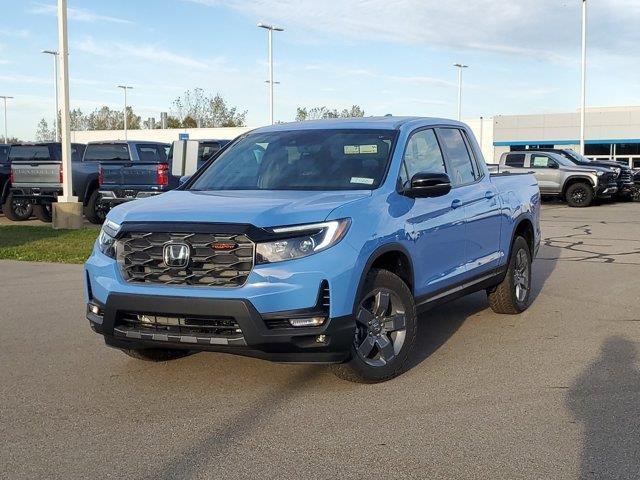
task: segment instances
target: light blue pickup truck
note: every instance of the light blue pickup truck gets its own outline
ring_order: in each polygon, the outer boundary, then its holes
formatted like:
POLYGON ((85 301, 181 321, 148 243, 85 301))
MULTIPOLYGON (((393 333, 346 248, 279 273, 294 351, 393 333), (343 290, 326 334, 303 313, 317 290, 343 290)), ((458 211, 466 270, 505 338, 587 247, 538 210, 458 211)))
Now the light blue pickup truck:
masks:
POLYGON ((445 119, 402 117, 312 121, 259 128, 237 138, 210 164, 177 189, 158 196, 117 206, 109 214, 85 268, 87 316, 91 326, 108 344, 140 360, 162 361, 205 350, 252 356, 280 362, 330 362, 339 377, 360 382, 378 382, 394 377, 407 367, 419 326, 418 315, 435 305, 475 291, 486 290, 490 307, 498 313, 516 314, 526 309, 531 301, 531 264, 540 244, 540 195, 536 179, 530 174, 490 175, 472 132, 465 124, 445 119))

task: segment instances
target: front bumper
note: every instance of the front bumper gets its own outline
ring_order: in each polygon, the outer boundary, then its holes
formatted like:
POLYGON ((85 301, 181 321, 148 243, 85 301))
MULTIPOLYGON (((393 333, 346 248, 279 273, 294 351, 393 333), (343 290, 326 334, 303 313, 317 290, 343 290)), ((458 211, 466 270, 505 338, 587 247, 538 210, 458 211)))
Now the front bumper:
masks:
POLYGON ((599 185, 596 189, 596 196, 601 197, 609 197, 616 194, 618 192, 618 188, 617 184, 607 184, 603 185, 599 185))
POLYGON ((633 195, 634 190, 635 186, 634 182, 625 182, 627 183, 618 182, 617 186, 618 186, 617 196, 629 196, 633 195))
MULTIPOLYGON (((327 319, 323 325, 318 327, 286 328, 268 328, 264 318, 248 300, 159 296, 111 293, 104 305, 90 298, 90 305, 94 311, 87 309, 87 317, 93 330, 103 335, 106 344, 115 348, 166 348, 196 351, 215 351, 255 357, 278 362, 331 363, 342 362, 348 358, 355 331, 355 322, 352 315, 327 319), (241 338, 235 338, 231 341, 221 337, 159 333, 155 330, 140 328, 136 330, 123 330, 121 319, 129 314, 145 314, 181 317, 188 316, 201 318, 215 316, 234 320, 242 331, 241 338)), ((300 315, 309 315, 308 311, 298 312, 290 311, 281 313, 280 318, 285 319, 300 315)), ((269 314, 270 319, 278 318, 278 314, 269 314)))

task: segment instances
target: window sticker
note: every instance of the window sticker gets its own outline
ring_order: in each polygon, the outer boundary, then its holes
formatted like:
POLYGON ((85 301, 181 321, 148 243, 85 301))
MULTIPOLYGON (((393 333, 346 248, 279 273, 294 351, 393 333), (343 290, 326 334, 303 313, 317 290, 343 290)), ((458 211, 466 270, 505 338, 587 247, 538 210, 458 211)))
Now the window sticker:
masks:
POLYGON ((378 149, 376 144, 371 144, 367 145, 344 145, 344 154, 348 155, 357 154, 378 154, 378 149))
POLYGON ((358 184, 371 185, 374 183, 374 179, 372 178, 358 177, 351 177, 350 183, 354 184, 358 184))

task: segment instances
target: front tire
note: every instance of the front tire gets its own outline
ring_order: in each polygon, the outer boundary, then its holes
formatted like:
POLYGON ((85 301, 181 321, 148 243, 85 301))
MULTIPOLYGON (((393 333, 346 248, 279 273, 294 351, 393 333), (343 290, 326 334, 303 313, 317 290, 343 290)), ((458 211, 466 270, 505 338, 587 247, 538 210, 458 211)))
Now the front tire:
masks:
POLYGON ((41 204, 33 206, 33 212, 37 219, 41 220, 43 222, 48 223, 52 223, 52 204, 41 204))
POLYGON ((495 313, 504 314, 518 314, 527 309, 530 303, 531 299, 532 258, 528 243, 523 237, 519 236, 514 239, 507 271, 504 280, 492 290, 487 292, 490 306, 495 313))
POLYGON ((146 348, 142 349, 122 349, 120 350, 128 356, 138 360, 153 362, 163 362, 181 358, 190 355, 191 351, 185 350, 152 348, 146 348))
POLYGON ((576 208, 583 208, 591 205, 595 197, 593 189, 590 185, 584 182, 578 182, 571 185, 567 188, 565 195, 568 206, 576 208))
POLYGON ((9 193, 6 198, 4 203, 2 206, 2 211, 6 218, 12 221, 24 221, 29 219, 33 213, 33 206, 27 200, 14 197, 13 193, 9 193))
POLYGON ((360 383, 375 383, 388 380, 400 374, 406 369, 417 335, 417 320, 415 306, 412 294, 407 285, 396 275, 386 270, 373 269, 367 276, 356 312, 356 327, 351 348, 351 357, 348 362, 332 366, 334 374, 343 379, 360 383))

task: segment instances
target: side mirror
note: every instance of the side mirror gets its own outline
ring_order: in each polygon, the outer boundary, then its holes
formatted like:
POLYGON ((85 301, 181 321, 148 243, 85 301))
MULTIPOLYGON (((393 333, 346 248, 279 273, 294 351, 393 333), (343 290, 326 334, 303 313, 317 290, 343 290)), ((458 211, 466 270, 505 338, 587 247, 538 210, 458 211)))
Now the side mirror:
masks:
POLYGON ((438 173, 422 172, 414 175, 411 180, 409 187, 404 189, 403 193, 407 196, 414 198, 438 197, 445 195, 451 191, 451 184, 450 177, 445 173, 438 173))
POLYGON ((180 177, 179 181, 179 185, 182 185, 188 181, 191 177, 191 175, 185 175, 181 177, 180 177))

